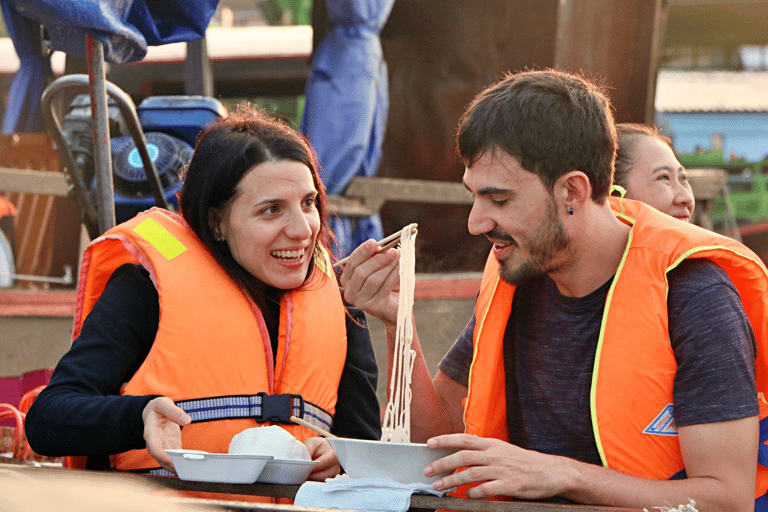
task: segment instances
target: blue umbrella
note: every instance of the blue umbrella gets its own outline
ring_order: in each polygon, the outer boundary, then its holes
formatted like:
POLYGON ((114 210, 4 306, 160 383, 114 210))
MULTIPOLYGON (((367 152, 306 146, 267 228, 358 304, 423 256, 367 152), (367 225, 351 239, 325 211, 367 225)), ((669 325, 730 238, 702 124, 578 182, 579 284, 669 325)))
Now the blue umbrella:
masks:
MULTIPOLYGON (((327 0, 326 4, 331 28, 314 52, 311 71, 306 88, 306 102, 302 122, 302 130, 316 150, 321 166, 321 177, 330 194, 342 194, 354 176, 375 177, 381 158, 381 151, 388 111, 388 77, 379 35, 396 0, 327 0)), ((348 217, 331 219, 331 225, 338 242, 337 257, 344 256, 368 238, 381 239, 383 235, 379 215, 357 219, 354 225, 348 217)))

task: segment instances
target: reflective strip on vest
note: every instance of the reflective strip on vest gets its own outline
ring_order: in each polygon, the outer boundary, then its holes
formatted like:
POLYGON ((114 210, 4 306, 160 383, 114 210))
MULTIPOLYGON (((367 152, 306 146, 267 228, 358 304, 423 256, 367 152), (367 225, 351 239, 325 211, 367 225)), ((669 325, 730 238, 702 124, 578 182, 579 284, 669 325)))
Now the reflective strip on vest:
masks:
POLYGON ((133 231, 144 239, 169 261, 186 251, 186 247, 164 227, 152 218, 147 218, 135 227, 133 231))
POLYGON ((300 395, 269 395, 261 393, 256 395, 245 396, 241 395, 181 401, 175 403, 188 414, 194 423, 216 420, 240 418, 253 418, 260 422, 273 421, 271 422, 291 423, 290 419, 291 415, 301 418, 318 427, 328 431, 332 430, 333 424, 332 416, 326 411, 317 405, 304 401, 300 395), (274 409, 266 406, 266 415, 263 405, 265 396, 267 400, 280 397, 290 401, 290 411, 276 411, 279 416, 274 416, 274 409))

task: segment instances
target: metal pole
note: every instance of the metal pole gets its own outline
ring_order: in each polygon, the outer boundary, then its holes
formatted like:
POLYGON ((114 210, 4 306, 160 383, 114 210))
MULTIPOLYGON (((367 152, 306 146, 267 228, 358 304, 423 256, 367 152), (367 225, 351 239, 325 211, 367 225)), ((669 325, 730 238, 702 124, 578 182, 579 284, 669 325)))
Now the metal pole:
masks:
POLYGON ((103 46, 101 42, 88 35, 86 36, 89 76, 89 85, 94 143, 94 161, 97 186, 97 199, 99 219, 99 230, 100 234, 115 226, 116 222, 114 202, 114 194, 112 176, 112 163, 108 119, 108 111, 103 46))

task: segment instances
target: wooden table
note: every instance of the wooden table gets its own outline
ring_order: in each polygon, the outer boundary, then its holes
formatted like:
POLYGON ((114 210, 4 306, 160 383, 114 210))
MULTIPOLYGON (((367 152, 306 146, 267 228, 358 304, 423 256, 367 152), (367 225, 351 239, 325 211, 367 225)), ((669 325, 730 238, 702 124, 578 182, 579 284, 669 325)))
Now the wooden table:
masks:
MULTIPOLYGON (((292 485, 252 484, 228 484, 184 481, 176 478, 133 475, 124 473, 66 469, 25 465, 0 464, 0 484, 7 482, 6 478, 17 478, 19 483, 33 482, 40 495, 48 493, 59 494, 66 489, 72 489, 73 485, 90 486, 108 493, 111 486, 117 488, 130 486, 139 498, 146 500, 148 494, 157 497, 158 509, 162 509, 161 503, 170 501, 179 506, 188 505, 198 512, 201 508, 215 510, 275 512, 326 512, 333 509, 325 509, 284 504, 218 500, 176 496, 169 497, 163 490, 171 489, 175 490, 220 493, 247 496, 258 496, 280 498, 293 498, 300 486, 292 485)), ((576 505, 568 505, 522 502, 523 501, 499 502, 414 494, 411 498, 411 512, 443 510, 479 512, 643 512, 639 509, 576 505)), ((85 507, 82 512, 89 512, 97 509, 85 507)))

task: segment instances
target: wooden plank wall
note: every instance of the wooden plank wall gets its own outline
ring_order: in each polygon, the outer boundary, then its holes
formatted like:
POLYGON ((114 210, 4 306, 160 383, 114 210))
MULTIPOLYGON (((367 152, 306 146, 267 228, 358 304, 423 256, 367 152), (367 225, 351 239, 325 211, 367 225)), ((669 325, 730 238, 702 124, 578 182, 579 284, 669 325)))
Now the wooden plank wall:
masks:
MULTIPOLYGON (((16 248, 15 261, 17 274, 56 277, 63 277, 65 264, 76 270, 79 256, 80 224, 77 209, 67 197, 55 197, 50 195, 30 194, 15 192, 4 192, 0 184, 0 193, 6 196, 19 210, 14 222, 16 234, 16 248)), ((59 156, 49 136, 43 133, 0 135, 0 166, 44 172, 59 172, 59 156)), ((38 282, 18 281, 15 287, 35 289, 46 289, 57 286, 38 282)))

